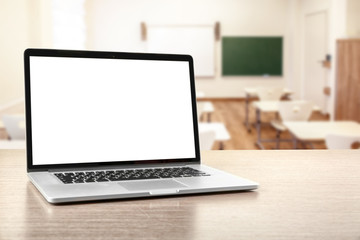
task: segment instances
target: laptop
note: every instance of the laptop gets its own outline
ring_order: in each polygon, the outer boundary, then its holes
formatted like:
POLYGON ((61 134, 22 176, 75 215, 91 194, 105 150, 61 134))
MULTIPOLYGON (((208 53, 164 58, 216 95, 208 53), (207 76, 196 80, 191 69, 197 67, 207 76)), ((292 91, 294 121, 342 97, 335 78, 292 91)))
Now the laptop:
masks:
POLYGON ((257 183, 201 164, 196 106, 193 60, 191 56, 187 55, 85 51, 44 49, 28 49, 24 51, 26 115, 27 174, 30 180, 49 203, 60 203, 99 200, 179 195, 215 192, 252 190, 258 187, 257 183))

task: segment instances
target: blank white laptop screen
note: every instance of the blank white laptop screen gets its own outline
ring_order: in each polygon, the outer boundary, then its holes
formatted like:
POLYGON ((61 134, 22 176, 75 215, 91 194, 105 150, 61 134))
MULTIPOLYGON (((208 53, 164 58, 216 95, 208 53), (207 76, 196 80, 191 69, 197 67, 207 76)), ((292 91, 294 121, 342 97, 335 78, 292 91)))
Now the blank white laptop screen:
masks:
POLYGON ((185 61, 136 60, 58 57, 30 56, 30 62, 32 139, 33 165, 105 162, 163 159, 195 158, 195 149, 189 67, 189 63, 185 61))

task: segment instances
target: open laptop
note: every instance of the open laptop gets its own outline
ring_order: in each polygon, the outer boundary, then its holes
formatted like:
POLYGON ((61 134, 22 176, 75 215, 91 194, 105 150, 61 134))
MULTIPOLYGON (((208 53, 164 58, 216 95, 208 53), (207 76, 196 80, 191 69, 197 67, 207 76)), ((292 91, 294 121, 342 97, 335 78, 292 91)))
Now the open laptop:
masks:
POLYGON ((27 49, 24 54, 25 72, 27 161, 28 177, 49 203, 57 203, 110 199, 115 199, 244 190, 257 189, 257 183, 202 165, 200 159, 193 63, 192 57, 188 55, 155 54, 37 49, 27 49))

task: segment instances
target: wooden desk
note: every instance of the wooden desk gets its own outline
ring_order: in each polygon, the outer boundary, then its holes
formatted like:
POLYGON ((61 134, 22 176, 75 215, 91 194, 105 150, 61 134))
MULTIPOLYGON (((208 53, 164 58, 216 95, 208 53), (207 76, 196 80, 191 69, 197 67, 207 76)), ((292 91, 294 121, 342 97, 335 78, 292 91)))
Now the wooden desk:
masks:
POLYGON ((48 204, 26 177, 24 150, 0 150, 0 239, 69 239, 73 240, 82 239, 212 239, 259 239, 263 240, 272 239, 314 239, 318 240, 351 239, 360 240, 360 150, 323 150, 213 151, 203 152, 204 163, 259 182, 261 188, 252 192, 198 195, 175 197, 114 201, 60 205, 48 204))
POLYGON ((294 148, 297 149, 297 141, 299 140, 303 142, 309 142, 324 141, 327 134, 333 133, 338 134, 353 134, 360 135, 360 124, 356 122, 352 121, 313 121, 299 122, 285 121, 283 124, 285 125, 294 137, 294 148))

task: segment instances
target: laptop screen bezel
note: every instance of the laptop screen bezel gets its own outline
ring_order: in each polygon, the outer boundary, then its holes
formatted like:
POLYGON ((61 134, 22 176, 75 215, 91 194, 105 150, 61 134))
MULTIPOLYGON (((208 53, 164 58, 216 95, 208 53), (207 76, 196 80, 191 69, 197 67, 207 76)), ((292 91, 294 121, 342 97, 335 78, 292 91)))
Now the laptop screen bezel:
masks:
POLYGON ((151 164, 178 163, 191 163, 193 164, 200 163, 200 153, 198 129, 198 125, 196 103, 196 96, 194 75, 193 60, 190 55, 168 54, 140 53, 118 52, 89 51, 77 50, 38 49, 37 49, 26 49, 24 52, 24 67, 25 89, 25 106, 26 128, 26 147, 27 169, 28 172, 37 171, 44 171, 58 169, 94 168, 99 167, 111 167, 128 165, 151 164), (125 59, 142 60, 148 60, 183 61, 188 62, 189 66, 191 98, 193 121, 195 156, 194 158, 166 159, 160 159, 128 161, 104 162, 65 164, 57 164, 35 165, 33 164, 32 141, 32 129, 31 106, 31 99, 30 58, 32 56, 59 57, 84 58, 125 59))

